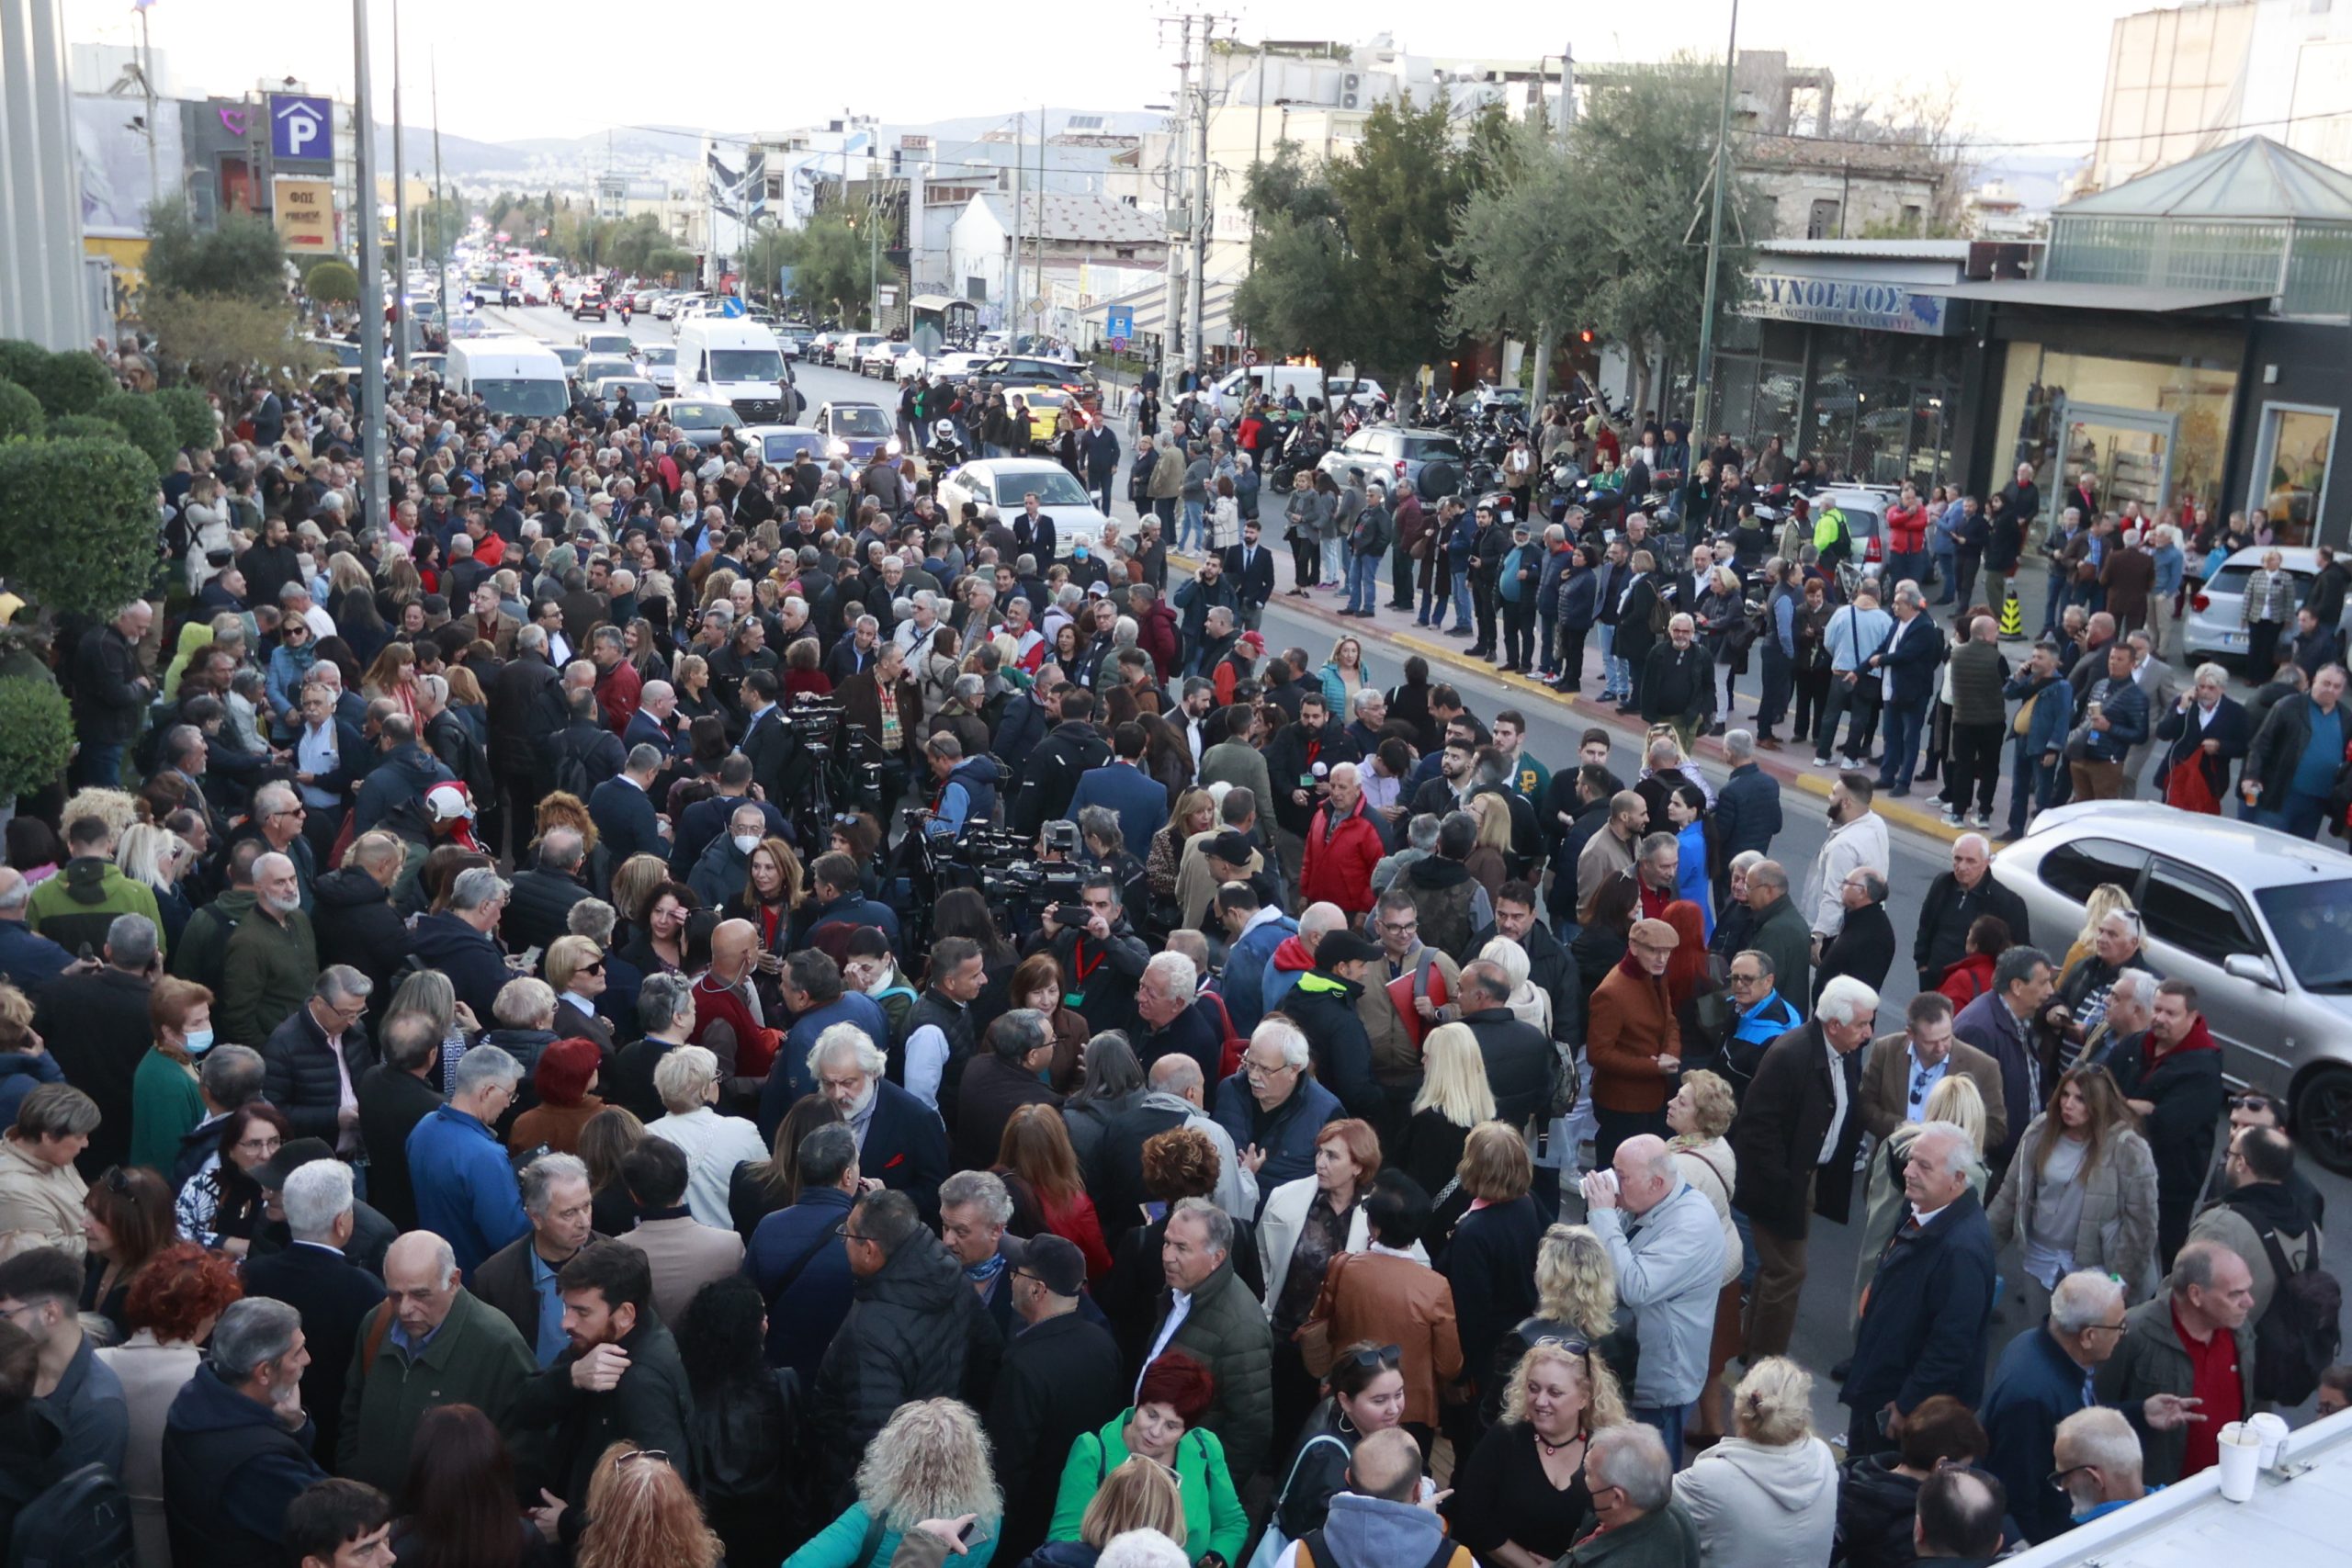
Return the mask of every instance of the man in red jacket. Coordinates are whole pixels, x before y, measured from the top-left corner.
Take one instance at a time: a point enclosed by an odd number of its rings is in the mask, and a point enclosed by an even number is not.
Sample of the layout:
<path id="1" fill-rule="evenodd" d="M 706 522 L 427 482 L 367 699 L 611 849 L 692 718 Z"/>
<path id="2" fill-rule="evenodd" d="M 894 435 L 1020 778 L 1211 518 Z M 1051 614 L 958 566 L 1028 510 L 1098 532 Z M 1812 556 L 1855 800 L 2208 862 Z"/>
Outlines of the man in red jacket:
<path id="1" fill-rule="evenodd" d="M 1886 513 L 1885 570 L 1883 581 L 1888 591 L 1904 581 L 1918 581 L 1925 577 L 1929 561 L 1927 550 L 1928 513 L 1913 484 L 1904 484 L 1897 503 Z"/>
<path id="2" fill-rule="evenodd" d="M 1335 764 L 1329 773 L 1326 805 L 1316 813 L 1306 838 L 1300 895 L 1303 901 L 1328 902 L 1339 907 L 1353 921 L 1374 906 L 1371 874 L 1386 851 L 1382 836 L 1364 806 L 1358 766 L 1351 761 Z"/>
<path id="3" fill-rule="evenodd" d="M 1152 659 L 1155 668 L 1155 684 L 1165 684 L 1177 675 L 1181 640 L 1178 617 L 1171 608 L 1160 601 L 1158 591 L 1149 583 L 1136 583 L 1128 589 L 1130 612 L 1138 628 L 1137 645 Z"/>

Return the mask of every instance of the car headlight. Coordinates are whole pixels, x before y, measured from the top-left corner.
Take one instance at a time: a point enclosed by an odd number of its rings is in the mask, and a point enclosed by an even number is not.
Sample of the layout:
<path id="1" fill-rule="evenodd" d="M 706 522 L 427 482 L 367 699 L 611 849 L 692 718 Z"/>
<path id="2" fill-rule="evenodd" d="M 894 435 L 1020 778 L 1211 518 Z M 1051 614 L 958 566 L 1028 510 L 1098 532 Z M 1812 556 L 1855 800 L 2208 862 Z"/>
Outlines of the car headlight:
<path id="1" fill-rule="evenodd" d="M 828 444 L 827 452 L 829 457 L 846 457 L 849 454 L 849 449 L 845 442 L 835 438 Z"/>
<path id="2" fill-rule="evenodd" d="M 901 444 L 899 439 L 893 437 L 887 443 L 886 451 L 887 455 L 895 456 L 899 455 L 901 451 Z"/>

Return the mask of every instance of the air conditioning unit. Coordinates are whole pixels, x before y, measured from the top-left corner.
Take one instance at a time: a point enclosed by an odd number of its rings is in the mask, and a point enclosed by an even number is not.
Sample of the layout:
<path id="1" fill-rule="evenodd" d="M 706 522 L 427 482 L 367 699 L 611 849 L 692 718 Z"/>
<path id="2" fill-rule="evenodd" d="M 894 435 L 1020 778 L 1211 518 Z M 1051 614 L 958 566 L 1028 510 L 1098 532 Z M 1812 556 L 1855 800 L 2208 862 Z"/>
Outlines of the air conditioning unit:
<path id="1" fill-rule="evenodd" d="M 1361 107 L 1362 76 L 1354 72 L 1341 74 L 1340 107 L 1344 109 L 1355 109 Z"/>

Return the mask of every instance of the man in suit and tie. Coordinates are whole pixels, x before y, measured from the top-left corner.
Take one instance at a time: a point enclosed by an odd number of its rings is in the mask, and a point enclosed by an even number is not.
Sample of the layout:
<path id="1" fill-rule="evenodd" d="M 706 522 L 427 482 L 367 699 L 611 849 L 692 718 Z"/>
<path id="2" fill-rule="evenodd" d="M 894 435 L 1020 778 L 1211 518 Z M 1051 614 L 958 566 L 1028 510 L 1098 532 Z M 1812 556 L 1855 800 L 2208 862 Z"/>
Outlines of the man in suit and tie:
<path id="1" fill-rule="evenodd" d="M 2133 660 L 2132 679 L 2145 695 L 2150 716 L 2168 715 L 2177 707 L 2181 692 L 2177 668 L 2154 654 L 2152 636 L 2145 628 L 2132 631 L 2126 639 Z M 2124 798 L 2132 798 L 2142 781 L 2151 754 L 2159 746 L 2153 716 L 2145 738 L 2132 745 L 2126 753 L 2121 786 Z M 2162 780 L 2152 785 L 2152 798 L 2162 799 Z"/>
<path id="2" fill-rule="evenodd" d="M 1260 626 L 1264 607 L 1274 592 L 1275 580 L 1272 552 L 1262 546 L 1261 523 L 1255 518 L 1244 522 L 1242 542 L 1221 551 L 1223 570 L 1238 599 L 1240 622 L 1245 628 L 1254 630 Z"/>
<path id="3" fill-rule="evenodd" d="M 1148 744 L 1147 733 L 1138 723 L 1119 724 L 1113 735 L 1114 764 L 1086 773 L 1079 782 L 1066 814 L 1074 819 L 1088 806 L 1105 806 L 1117 814 L 1126 850 L 1139 863 L 1148 854 L 1152 837 L 1165 826 L 1170 805 L 1165 786 L 1143 770 L 1143 761 Z"/>
<path id="4" fill-rule="evenodd" d="M 283 1301 L 299 1312 L 311 1360 L 302 1378 L 303 1404 L 318 1424 L 318 1440 L 333 1446 L 339 1432 L 345 1382 L 363 1317 L 384 1299 L 384 1282 L 347 1258 L 344 1250 L 353 1235 L 356 1212 L 351 1166 L 336 1158 L 322 1139 L 301 1139 L 288 1144 L 272 1162 L 252 1173 L 277 1192 L 291 1240 L 284 1250 L 248 1258 L 242 1269 L 246 1294 Z"/>
<path id="5" fill-rule="evenodd" d="M 666 681 L 648 681 L 638 697 L 637 711 L 628 716 L 628 724 L 621 732 L 621 744 L 634 750 L 640 746 L 659 747 L 664 756 L 675 757 L 686 740 L 673 723 L 678 713 L 678 689 Z"/>
<path id="6" fill-rule="evenodd" d="M 812 1051 L 817 1091 L 831 1100 L 858 1141 L 858 1169 L 888 1190 L 907 1193 L 927 1225 L 937 1225 L 940 1215 L 940 1188 L 950 1173 L 949 1144 L 938 1112 L 885 1077 L 888 1059 L 871 1036 L 853 1023 L 836 1023 L 821 1032 Z M 772 1073 L 783 1076 L 787 1065 L 780 1055 Z M 763 1123 L 763 1134 L 773 1138 L 774 1125 Z"/>
<path id="7" fill-rule="evenodd" d="M 1885 745 L 1877 786 L 1898 798 L 1908 795 L 1926 717 L 1935 692 L 1934 674 L 1943 654 L 1941 635 L 1926 611 L 1924 597 L 1917 583 L 1905 581 L 1895 588 L 1890 604 L 1895 622 L 1880 648 L 1867 661 L 1867 671 L 1883 681 Z"/>
<path id="8" fill-rule="evenodd" d="M 651 744 L 639 744 L 628 752 L 623 772 L 597 785 L 588 802 L 591 818 L 616 866 L 637 852 L 662 856 L 668 846 L 650 794 L 651 784 L 664 763 L 665 752 Z"/>

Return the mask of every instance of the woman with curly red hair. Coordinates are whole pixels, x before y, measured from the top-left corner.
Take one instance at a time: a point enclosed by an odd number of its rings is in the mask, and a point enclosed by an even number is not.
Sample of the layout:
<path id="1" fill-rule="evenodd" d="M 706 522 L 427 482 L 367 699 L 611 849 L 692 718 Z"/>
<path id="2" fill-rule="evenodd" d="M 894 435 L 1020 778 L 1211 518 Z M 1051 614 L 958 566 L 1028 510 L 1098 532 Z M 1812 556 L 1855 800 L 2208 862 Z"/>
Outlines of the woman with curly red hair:
<path id="1" fill-rule="evenodd" d="M 225 1307 L 241 1298 L 243 1291 L 233 1260 L 184 1241 L 164 1247 L 152 1255 L 131 1281 L 122 1309 L 130 1337 L 121 1345 L 96 1350 L 96 1357 L 119 1377 L 124 1390 L 129 1432 L 121 1477 L 130 1501 L 139 1568 L 170 1568 L 171 1558 L 163 1506 L 160 1442 L 172 1400 L 194 1374 L 201 1359 L 200 1345 Z"/>

